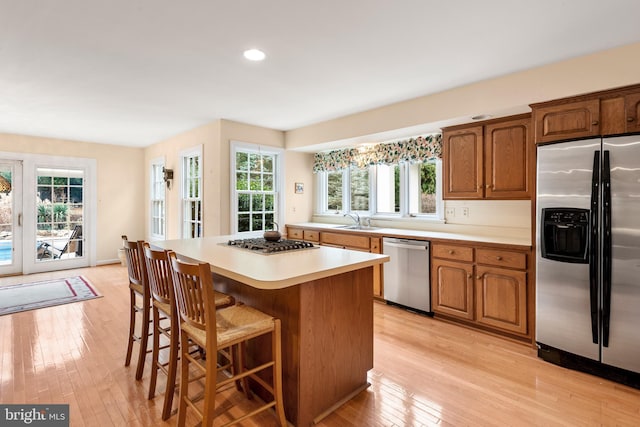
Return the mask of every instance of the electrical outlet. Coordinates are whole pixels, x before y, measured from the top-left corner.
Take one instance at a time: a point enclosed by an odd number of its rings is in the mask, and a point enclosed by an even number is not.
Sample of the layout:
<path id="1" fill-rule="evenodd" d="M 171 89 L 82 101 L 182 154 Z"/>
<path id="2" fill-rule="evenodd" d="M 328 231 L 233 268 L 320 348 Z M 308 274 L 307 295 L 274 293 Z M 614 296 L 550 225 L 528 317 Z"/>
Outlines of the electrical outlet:
<path id="1" fill-rule="evenodd" d="M 445 210 L 445 215 L 448 219 L 449 218 L 455 217 L 455 208 L 450 207 Z"/>
<path id="2" fill-rule="evenodd" d="M 467 207 L 462 207 L 461 210 L 461 216 L 467 218 L 469 217 L 469 208 Z"/>

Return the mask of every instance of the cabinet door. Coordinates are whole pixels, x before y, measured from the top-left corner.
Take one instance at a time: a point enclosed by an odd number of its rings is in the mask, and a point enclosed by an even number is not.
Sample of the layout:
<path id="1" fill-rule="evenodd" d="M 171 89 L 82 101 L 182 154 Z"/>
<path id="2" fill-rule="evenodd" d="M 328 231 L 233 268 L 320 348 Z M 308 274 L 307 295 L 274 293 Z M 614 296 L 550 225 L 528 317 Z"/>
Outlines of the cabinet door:
<path id="1" fill-rule="evenodd" d="M 640 93 L 636 93 L 625 96 L 626 129 L 627 132 L 636 132 L 640 131 Z"/>
<path id="2" fill-rule="evenodd" d="M 485 180 L 485 198 L 507 198 L 511 199 L 518 198 L 526 199 L 531 198 L 530 167 L 530 156 L 529 135 L 530 119 L 521 119 L 500 123 L 489 124 L 485 126 L 484 140 Z"/>
<path id="3" fill-rule="evenodd" d="M 482 198 L 484 194 L 483 189 L 483 126 L 475 126 L 467 128 L 443 132 L 444 184 L 444 199 L 465 199 Z"/>
<path id="4" fill-rule="evenodd" d="M 432 259 L 432 308 L 434 312 L 469 320 L 473 320 L 474 316 L 473 303 L 473 265 L 437 259 Z"/>
<path id="5" fill-rule="evenodd" d="M 522 271 L 516 271 L 498 268 L 480 266 L 476 266 L 476 319 L 478 323 L 508 331 L 523 334 L 527 334 L 527 320 L 526 273 Z"/>
<path id="6" fill-rule="evenodd" d="M 598 98 L 593 100 L 581 101 L 559 105 L 535 108 L 534 111 L 535 135 L 535 143 L 541 143 L 600 135 L 600 102 Z"/>

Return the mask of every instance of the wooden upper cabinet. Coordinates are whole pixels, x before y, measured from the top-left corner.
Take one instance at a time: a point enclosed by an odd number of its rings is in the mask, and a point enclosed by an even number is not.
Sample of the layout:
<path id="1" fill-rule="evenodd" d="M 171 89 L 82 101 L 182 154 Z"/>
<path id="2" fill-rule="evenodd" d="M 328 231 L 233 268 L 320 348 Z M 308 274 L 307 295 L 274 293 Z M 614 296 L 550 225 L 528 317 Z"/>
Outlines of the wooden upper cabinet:
<path id="1" fill-rule="evenodd" d="M 529 113 L 515 116 L 483 122 L 481 124 L 450 127 L 443 130 L 444 186 L 443 198 L 449 199 L 530 199 L 533 179 L 531 162 L 533 149 L 530 139 L 531 117 Z"/>
<path id="2" fill-rule="evenodd" d="M 461 199 L 483 198 L 483 126 L 474 126 L 462 129 L 443 132 L 443 143 L 444 171 L 444 199 L 450 199 L 463 198 Z"/>
<path id="3" fill-rule="evenodd" d="M 532 148 L 530 143 L 529 132 L 531 119 L 527 118 L 485 125 L 484 141 L 485 173 L 485 198 L 508 198 L 513 199 L 522 198 L 526 199 L 531 197 L 531 176 L 530 153 Z"/>
<path id="4" fill-rule="evenodd" d="M 531 105 L 533 116 L 536 144 L 574 139 L 635 133 L 640 132 L 640 85 L 634 85 L 545 102 Z"/>
<path id="5" fill-rule="evenodd" d="M 542 143 L 560 140 L 581 138 L 600 135 L 600 99 L 594 99 L 538 108 L 534 108 L 535 137 L 536 143 Z"/>
<path id="6" fill-rule="evenodd" d="M 640 132 L 640 93 L 633 93 L 625 96 L 625 108 L 626 132 Z"/>

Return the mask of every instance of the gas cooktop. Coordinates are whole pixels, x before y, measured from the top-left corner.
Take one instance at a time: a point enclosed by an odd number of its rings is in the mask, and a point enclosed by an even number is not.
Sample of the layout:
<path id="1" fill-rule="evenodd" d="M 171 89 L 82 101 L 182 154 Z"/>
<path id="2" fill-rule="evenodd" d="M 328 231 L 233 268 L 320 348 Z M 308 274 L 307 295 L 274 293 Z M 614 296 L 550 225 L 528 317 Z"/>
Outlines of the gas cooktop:
<path id="1" fill-rule="evenodd" d="M 312 244 L 313 243 L 303 241 L 282 239 L 278 241 L 268 241 L 263 238 L 251 238 L 249 239 L 243 239 L 229 240 L 227 245 L 245 249 L 252 250 L 261 253 L 267 254 L 313 248 L 317 247 Z"/>

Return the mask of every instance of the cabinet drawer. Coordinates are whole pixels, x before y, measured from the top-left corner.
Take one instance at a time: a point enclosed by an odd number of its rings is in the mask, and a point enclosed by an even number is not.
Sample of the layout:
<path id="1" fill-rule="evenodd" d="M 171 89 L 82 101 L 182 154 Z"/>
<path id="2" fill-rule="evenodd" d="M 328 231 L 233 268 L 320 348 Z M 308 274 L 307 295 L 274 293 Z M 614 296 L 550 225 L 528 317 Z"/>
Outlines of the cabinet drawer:
<path id="1" fill-rule="evenodd" d="M 364 250 L 369 250 L 370 246 L 370 238 L 366 236 L 345 234 L 333 233 L 329 233 L 323 232 L 320 233 L 321 243 L 324 244 Z"/>
<path id="2" fill-rule="evenodd" d="M 303 230 L 298 228 L 287 228 L 287 238 L 290 239 L 303 239 Z"/>
<path id="3" fill-rule="evenodd" d="M 441 244 L 432 244 L 432 254 L 434 257 L 454 260 L 468 262 L 473 262 L 473 248 L 469 247 L 453 245 Z"/>
<path id="4" fill-rule="evenodd" d="M 319 242 L 319 233 L 318 231 L 310 230 L 304 230 L 303 235 L 304 240 L 314 242 Z"/>
<path id="5" fill-rule="evenodd" d="M 480 249 L 476 249 L 476 260 L 478 264 L 482 264 L 526 270 L 527 266 L 526 253 L 491 249 Z"/>

